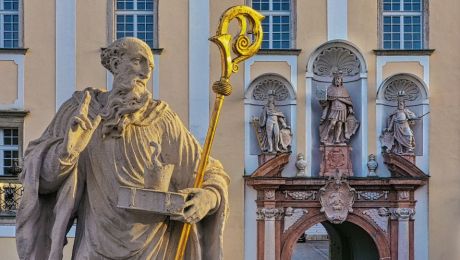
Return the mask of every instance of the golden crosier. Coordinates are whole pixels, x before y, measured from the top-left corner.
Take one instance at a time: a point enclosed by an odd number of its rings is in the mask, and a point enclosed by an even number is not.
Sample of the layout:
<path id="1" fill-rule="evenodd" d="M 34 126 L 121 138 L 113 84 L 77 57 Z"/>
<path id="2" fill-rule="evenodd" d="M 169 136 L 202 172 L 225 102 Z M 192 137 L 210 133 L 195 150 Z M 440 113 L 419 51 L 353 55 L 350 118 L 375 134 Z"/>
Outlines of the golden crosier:
<path id="1" fill-rule="evenodd" d="M 264 18 L 264 16 L 248 6 L 235 6 L 226 10 L 222 16 L 220 22 L 216 35 L 210 38 L 211 41 L 217 44 L 220 50 L 222 71 L 221 80 L 229 80 L 232 73 L 236 73 L 238 70 L 238 63 L 247 59 L 257 53 L 261 45 L 263 37 L 263 32 L 261 22 Z M 228 33 L 230 23 L 233 19 L 237 19 L 241 28 L 237 38 L 232 46 L 232 35 Z M 249 38 L 246 34 L 252 33 L 253 37 L 253 43 Z M 231 48 L 236 55 L 235 59 L 231 57 Z M 250 26 L 251 32 L 248 32 L 248 22 Z"/>
<path id="2" fill-rule="evenodd" d="M 209 157 L 218 121 L 225 96 L 231 95 L 232 88 L 229 80 L 231 75 L 238 71 L 238 63 L 247 59 L 257 53 L 260 48 L 263 37 L 261 22 L 264 16 L 247 6 L 235 6 L 226 10 L 224 14 L 222 15 L 216 36 L 210 38 L 211 41 L 217 44 L 220 50 L 222 74 L 220 80 L 213 83 L 213 90 L 216 94 L 216 97 L 202 153 L 200 159 L 194 185 L 194 188 L 201 188 L 203 181 L 204 173 Z M 191 224 L 185 223 L 184 224 L 176 253 L 175 260 L 182 260 L 185 252 L 186 245 L 191 229 Z M 237 19 L 241 28 L 238 36 L 232 46 L 232 35 L 228 34 L 229 24 L 233 19 Z M 250 39 L 246 34 L 248 33 L 248 21 L 251 26 L 253 37 L 253 42 L 251 43 Z M 232 59 L 231 48 L 236 56 Z"/>

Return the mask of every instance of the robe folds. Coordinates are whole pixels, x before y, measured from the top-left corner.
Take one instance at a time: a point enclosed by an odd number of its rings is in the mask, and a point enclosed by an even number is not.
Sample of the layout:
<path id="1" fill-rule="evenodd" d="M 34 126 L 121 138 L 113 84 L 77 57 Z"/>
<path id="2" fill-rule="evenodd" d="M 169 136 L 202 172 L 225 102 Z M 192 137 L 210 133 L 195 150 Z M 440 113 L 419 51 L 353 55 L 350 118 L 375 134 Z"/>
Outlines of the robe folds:
<path id="1" fill-rule="evenodd" d="M 45 259 L 62 259 L 62 250 L 66 242 L 66 233 L 76 220 L 77 226 L 72 259 L 174 259 L 175 254 L 183 222 L 173 221 L 167 216 L 139 211 L 135 212 L 117 207 L 118 192 L 119 186 L 144 187 L 144 174 L 146 167 L 152 165 L 151 157 L 153 152 L 152 142 L 161 147 L 160 160 L 166 164 L 173 164 L 174 168 L 168 190 L 174 192 L 193 186 L 195 172 L 201 152 L 200 145 L 184 126 L 176 114 L 164 102 L 151 100 L 143 119 L 126 126 L 121 137 L 103 136 L 102 131 L 103 120 L 94 133 L 88 145 L 79 156 L 68 162 L 59 160 L 63 142 L 73 116 L 75 116 L 84 97 L 84 91 L 75 93 L 60 109 L 41 137 L 31 142 L 25 154 L 24 169 L 20 177 L 24 187 L 24 192 L 17 215 L 17 248 L 20 259 L 40 260 Z M 184 259 L 202 260 L 215 260 L 223 258 L 223 230 L 228 211 L 228 187 L 229 179 L 218 160 L 210 159 L 205 172 L 203 188 L 211 190 L 217 197 L 218 207 L 214 209 L 201 221 L 193 225 Z M 94 119 L 101 111 L 105 104 L 103 91 L 87 89 L 91 96 L 88 118 Z"/>

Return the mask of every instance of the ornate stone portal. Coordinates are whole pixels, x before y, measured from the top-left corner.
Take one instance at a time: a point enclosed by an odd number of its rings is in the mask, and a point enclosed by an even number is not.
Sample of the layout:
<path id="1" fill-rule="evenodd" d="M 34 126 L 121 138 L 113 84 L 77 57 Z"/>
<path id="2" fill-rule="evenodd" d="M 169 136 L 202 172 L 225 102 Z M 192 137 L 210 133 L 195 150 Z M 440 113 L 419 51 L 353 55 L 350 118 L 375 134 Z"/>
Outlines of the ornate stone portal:
<path id="1" fill-rule="evenodd" d="M 385 154 L 384 162 L 391 172 L 391 176 L 387 178 L 350 178 L 346 180 L 318 178 L 319 177 L 297 178 L 281 177 L 280 173 L 287 162 L 284 157 L 276 157 L 257 169 L 251 176 L 245 178 L 246 184 L 257 190 L 257 198 L 256 202 L 258 210 L 257 227 L 257 260 L 271 259 L 292 259 L 293 250 L 299 237 L 308 229 L 316 224 L 327 221 L 333 223 L 342 223 L 347 222 L 358 226 L 365 231 L 376 246 L 380 259 L 405 259 L 414 260 L 414 234 L 415 230 L 414 217 L 416 201 L 414 195 L 416 189 L 428 183 L 428 177 L 414 165 L 396 154 Z M 351 234 L 340 238 L 348 241 L 354 236 Z M 341 226 L 336 224 L 328 224 L 332 229 Z"/>

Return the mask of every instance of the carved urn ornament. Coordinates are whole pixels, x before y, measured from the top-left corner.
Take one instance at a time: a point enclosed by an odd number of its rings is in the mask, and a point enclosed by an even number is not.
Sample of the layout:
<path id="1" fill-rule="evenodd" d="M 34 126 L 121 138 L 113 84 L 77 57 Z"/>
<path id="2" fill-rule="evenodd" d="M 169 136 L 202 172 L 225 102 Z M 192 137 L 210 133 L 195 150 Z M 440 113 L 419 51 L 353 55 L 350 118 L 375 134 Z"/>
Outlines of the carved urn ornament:
<path id="1" fill-rule="evenodd" d="M 375 160 L 376 158 L 374 154 L 370 154 L 368 157 L 367 167 L 369 171 L 368 174 L 368 176 L 372 177 L 376 177 L 377 176 L 375 172 L 378 166 L 378 164 L 376 160 Z"/>
<path id="2" fill-rule="evenodd" d="M 304 158 L 304 155 L 301 153 L 300 152 L 297 156 L 297 160 L 295 165 L 298 170 L 296 176 L 299 177 L 306 177 L 307 175 L 305 171 L 305 170 L 307 166 L 307 162 Z"/>
<path id="3" fill-rule="evenodd" d="M 322 207 L 321 207 L 320 211 L 325 213 L 327 220 L 334 224 L 341 224 L 347 219 L 348 213 L 354 212 L 352 206 L 353 206 L 356 192 L 354 188 L 351 188 L 347 181 L 348 180 L 342 180 L 340 175 L 337 174 L 334 180 L 327 180 L 326 185 L 319 190 L 319 199 Z"/>

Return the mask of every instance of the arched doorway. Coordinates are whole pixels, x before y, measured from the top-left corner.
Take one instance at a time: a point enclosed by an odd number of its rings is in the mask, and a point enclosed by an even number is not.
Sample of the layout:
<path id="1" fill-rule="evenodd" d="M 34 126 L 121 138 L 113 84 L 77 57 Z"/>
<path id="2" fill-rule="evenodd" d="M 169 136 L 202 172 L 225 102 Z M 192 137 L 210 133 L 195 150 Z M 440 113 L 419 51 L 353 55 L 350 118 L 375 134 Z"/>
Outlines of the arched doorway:
<path id="1" fill-rule="evenodd" d="M 303 243 L 297 242 L 293 249 L 291 260 L 373 260 L 379 260 L 379 252 L 372 238 L 365 230 L 353 223 L 346 221 L 341 224 L 333 224 L 326 221 L 321 223 L 327 232 L 328 236 L 328 240 L 309 240 L 309 238 Z"/>
<path id="2" fill-rule="evenodd" d="M 330 244 L 329 259 L 334 260 L 371 260 L 390 259 L 390 250 L 389 245 L 384 233 L 377 229 L 362 217 L 354 214 L 350 214 L 345 222 L 341 224 L 333 224 L 327 221 L 323 213 L 318 210 L 314 216 L 305 216 L 293 226 L 284 236 L 281 254 L 281 259 L 285 260 L 292 259 L 299 260 L 305 258 L 300 258 L 296 255 L 297 258 L 293 258 L 297 243 L 298 238 L 308 229 L 318 223 L 322 223 L 328 232 L 330 240 Z"/>

